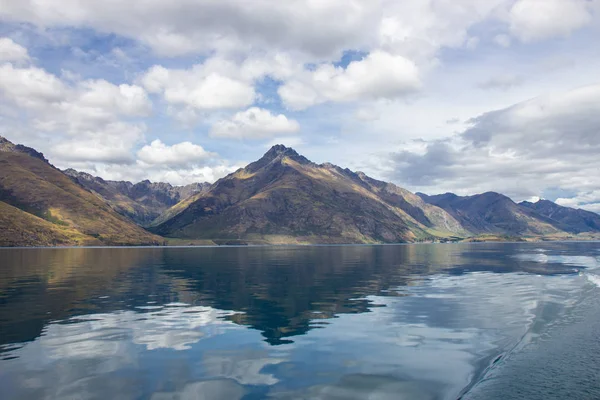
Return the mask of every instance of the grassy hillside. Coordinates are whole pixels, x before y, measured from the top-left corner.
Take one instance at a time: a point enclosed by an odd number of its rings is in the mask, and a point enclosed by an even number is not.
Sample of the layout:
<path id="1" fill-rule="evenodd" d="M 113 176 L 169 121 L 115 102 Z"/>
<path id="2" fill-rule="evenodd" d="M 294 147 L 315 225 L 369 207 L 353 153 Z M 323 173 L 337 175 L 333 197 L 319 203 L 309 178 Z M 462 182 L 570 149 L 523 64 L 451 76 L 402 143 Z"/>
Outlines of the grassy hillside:
<path id="1" fill-rule="evenodd" d="M 0 226 L 2 226 L 0 237 L 0 246 L 50 246 L 73 245 L 97 245 L 102 244 L 98 239 L 85 235 L 70 227 L 55 224 L 25 212 L 4 202 L 0 201 Z"/>
<path id="2" fill-rule="evenodd" d="M 63 234 L 69 237 L 69 242 L 115 245 L 161 244 L 163 240 L 141 228 L 117 213 L 98 197 L 75 183 L 71 179 L 48 163 L 41 157 L 35 157 L 25 152 L 13 151 L 5 145 L 0 151 L 0 201 L 17 208 L 37 219 L 27 218 L 11 209 L 11 215 L 16 217 L 11 227 L 23 226 L 24 221 L 35 221 L 36 226 L 43 226 L 45 234 L 40 237 L 43 242 L 53 241 L 48 235 L 56 232 L 55 243 L 64 243 L 66 239 Z M 9 237 L 10 233 L 6 228 L 0 231 L 3 242 L 15 241 Z M 53 227 L 40 223 L 40 219 L 50 223 Z M 31 243 L 25 240 L 24 245 Z"/>

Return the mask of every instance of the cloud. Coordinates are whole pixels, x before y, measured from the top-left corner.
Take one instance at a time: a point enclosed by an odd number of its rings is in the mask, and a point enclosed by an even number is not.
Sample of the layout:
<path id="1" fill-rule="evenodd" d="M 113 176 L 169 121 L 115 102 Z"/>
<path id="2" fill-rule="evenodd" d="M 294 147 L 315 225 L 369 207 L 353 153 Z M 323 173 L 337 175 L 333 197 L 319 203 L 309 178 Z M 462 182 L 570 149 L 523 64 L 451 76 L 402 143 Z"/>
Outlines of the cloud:
<path id="1" fill-rule="evenodd" d="M 402 55 L 421 64 L 427 64 L 434 58 L 440 48 L 459 48 L 464 46 L 468 49 L 473 49 L 479 41 L 469 39 L 469 28 L 486 19 L 493 16 L 495 10 L 506 0 L 457 0 L 452 2 L 434 1 L 387 1 L 380 3 L 382 19 L 379 23 L 377 43 L 380 49 L 398 55 Z"/>
<path id="2" fill-rule="evenodd" d="M 16 43 L 12 39 L 4 37 L 5 38 L 0 38 L 0 62 L 11 61 L 17 62 L 29 60 L 27 49 Z"/>
<path id="3" fill-rule="evenodd" d="M 187 106 L 201 110 L 211 110 L 243 107 L 250 105 L 254 102 L 256 95 L 252 84 L 235 78 L 223 75 L 213 64 L 199 64 L 188 70 L 167 69 L 161 66 L 155 66 L 148 70 L 141 79 L 142 84 L 150 93 L 161 93 L 168 103 Z"/>
<path id="4" fill-rule="evenodd" d="M 132 164 L 135 160 L 130 150 L 143 139 L 145 127 L 141 125 L 130 124 L 122 122 L 112 122 L 104 126 L 88 131 L 79 131 L 75 138 L 69 139 L 64 138 L 50 147 L 48 153 L 52 160 L 56 160 L 60 162 L 97 162 L 115 164 L 121 165 L 126 164 Z"/>
<path id="5" fill-rule="evenodd" d="M 597 156 L 600 152 L 600 85 L 591 85 L 566 92 L 546 95 L 503 109 L 483 114 L 470 120 L 470 127 L 461 134 L 450 138 L 425 143 L 420 149 L 401 151 L 393 154 L 387 167 L 388 176 L 401 184 L 409 184 L 415 189 L 427 191 L 456 191 L 462 194 L 469 194 L 491 190 L 504 192 L 518 199 L 540 196 L 546 188 L 556 187 L 581 193 L 592 192 L 600 185 L 600 178 L 597 173 L 600 168 L 600 160 Z M 579 204 L 584 204 L 582 200 L 573 200 Z"/>
<path id="6" fill-rule="evenodd" d="M 166 182 L 176 185 L 184 185 L 196 182 L 213 182 L 239 168 L 243 165 L 229 163 L 217 154 L 206 150 L 201 146 L 188 141 L 167 145 L 159 139 L 155 139 L 149 144 L 144 145 L 134 155 L 132 151 L 134 143 L 125 143 L 121 146 L 117 141 L 105 144 L 100 141 L 86 141 L 82 143 L 77 139 L 54 147 L 50 153 L 52 163 L 55 155 L 59 160 L 58 167 L 63 168 L 69 167 L 111 180 L 137 182 L 148 179 L 154 182 Z M 123 132 L 124 140 L 132 139 L 131 130 Z M 138 144 L 143 138 L 141 132 L 136 139 Z M 116 137 L 114 133 L 109 136 Z"/>
<path id="7" fill-rule="evenodd" d="M 260 139 L 275 136 L 281 134 L 291 134 L 299 131 L 300 127 L 299 123 L 293 119 L 289 119 L 283 114 L 274 115 L 268 110 L 256 107 L 252 107 L 244 111 L 239 112 L 232 116 L 231 119 L 217 121 L 212 127 L 210 134 L 213 137 Z"/>
<path id="8" fill-rule="evenodd" d="M 145 90 L 139 86 L 123 84 L 117 86 L 104 80 L 83 81 L 78 88 L 81 92 L 77 101 L 84 106 L 111 110 L 127 116 L 145 116 L 149 114 L 152 107 Z"/>
<path id="9" fill-rule="evenodd" d="M 10 64 L 0 65 L 0 92 L 7 98 L 13 101 L 19 106 L 30 108 L 42 107 L 53 103 L 57 104 L 65 97 L 68 88 L 55 76 L 37 67 L 17 68 Z"/>
<path id="10" fill-rule="evenodd" d="M 511 150 L 524 155 L 553 155 L 552 150 L 559 149 L 562 155 L 581 155 L 600 150 L 600 137 L 597 133 L 600 126 L 600 84 L 583 87 L 562 93 L 556 93 L 536 98 L 505 109 L 486 113 L 472 120 L 473 126 L 464 133 L 465 138 L 479 145 L 490 145 L 497 149 Z"/>
<path id="11" fill-rule="evenodd" d="M 569 198 L 564 197 L 556 199 L 556 203 L 563 206 L 577 208 L 581 208 L 593 212 L 600 213 L 600 190 L 593 190 L 591 191 L 582 192 L 573 197 Z"/>
<path id="12" fill-rule="evenodd" d="M 499 75 L 493 76 L 486 80 L 479 83 L 477 86 L 482 89 L 491 90 L 495 89 L 506 90 L 510 89 L 514 87 L 519 86 L 523 83 L 523 78 L 517 75 L 511 74 L 503 74 Z"/>
<path id="13" fill-rule="evenodd" d="M 415 91 L 420 88 L 421 84 L 418 67 L 411 61 L 401 56 L 397 56 L 381 51 L 374 51 L 363 59 L 349 63 L 345 69 L 331 64 L 322 64 L 313 71 L 306 71 L 298 77 L 287 82 L 279 88 L 278 93 L 286 105 L 293 109 L 304 109 L 313 105 L 329 101 L 344 102 L 367 99 L 393 99 L 404 96 Z"/>
<path id="14" fill-rule="evenodd" d="M 29 117 L 22 119 L 17 118 L 8 122 L 13 127 L 25 131 L 27 136 L 40 138 L 45 137 L 43 150 L 57 163 L 64 163 L 85 161 L 121 164 L 129 164 L 135 162 L 131 151 L 134 146 L 142 141 L 146 127 L 143 123 L 127 121 L 128 118 L 147 116 L 151 113 L 152 105 L 144 89 L 138 86 L 125 84 L 116 85 L 102 79 L 67 82 L 40 68 L 32 66 L 22 68 L 9 64 L 0 65 L 0 97 L 8 107 L 14 107 L 18 114 L 23 113 Z"/>
<path id="15" fill-rule="evenodd" d="M 185 185 L 197 182 L 214 182 L 244 166 L 238 163 L 232 164 L 218 158 L 213 160 L 206 160 L 200 161 L 195 165 L 192 164 L 179 167 L 160 164 L 148 164 L 140 160 L 138 160 L 130 164 L 125 168 L 121 165 L 116 164 L 88 162 L 70 163 L 68 166 L 84 172 L 110 180 L 138 182 L 147 179 L 153 182 L 167 182 L 173 185 Z M 60 165 L 58 166 L 64 168 L 68 165 Z"/>
<path id="16" fill-rule="evenodd" d="M 146 164 L 155 165 L 160 165 L 172 167 L 185 167 L 191 165 L 196 165 L 209 159 L 216 156 L 216 154 L 208 152 L 198 145 L 188 142 L 183 142 L 168 146 L 163 143 L 160 139 L 156 139 L 149 145 L 142 147 L 137 153 L 138 160 Z"/>
<path id="17" fill-rule="evenodd" d="M 532 42 L 557 37 L 566 36 L 591 22 L 592 18 L 590 2 L 585 0 L 519 0 L 512 7 L 509 12 L 510 32 L 524 42 Z"/>
<path id="18" fill-rule="evenodd" d="M 506 48 L 510 47 L 511 43 L 511 40 L 509 36 L 505 34 L 499 34 L 494 37 L 494 42 L 500 46 Z"/>
<path id="19" fill-rule="evenodd" d="M 19 68 L 9 64 L 0 65 L 0 93 L 6 99 L 21 107 L 35 110 L 39 112 L 38 117 L 56 119 L 64 116 L 70 119 L 74 117 L 99 119 L 106 118 L 111 119 L 111 115 L 140 116 L 148 115 L 151 109 L 151 104 L 143 88 L 133 85 L 122 84 L 117 86 L 104 80 L 90 80 L 76 82 L 74 86 L 69 85 L 56 76 L 36 67 Z"/>
<path id="20" fill-rule="evenodd" d="M 325 2 L 303 1 L 286 2 L 272 1 L 262 1 L 243 3 L 233 0 L 208 1 L 176 0 L 167 3 L 155 0 L 144 0 L 140 3 L 123 2 L 110 0 L 101 3 L 72 0 L 51 0 L 40 2 L 28 0 L 18 5 L 10 1 L 3 1 L 2 14 L 5 19 L 28 22 L 43 27 L 85 26 L 106 33 L 114 33 L 140 41 L 150 47 L 159 55 L 174 56 L 197 53 L 209 54 L 215 50 L 233 50 L 270 47 L 281 49 L 294 49 L 319 57 L 327 57 L 369 40 L 363 34 L 377 22 L 378 8 L 364 1 L 329 0 Z"/>

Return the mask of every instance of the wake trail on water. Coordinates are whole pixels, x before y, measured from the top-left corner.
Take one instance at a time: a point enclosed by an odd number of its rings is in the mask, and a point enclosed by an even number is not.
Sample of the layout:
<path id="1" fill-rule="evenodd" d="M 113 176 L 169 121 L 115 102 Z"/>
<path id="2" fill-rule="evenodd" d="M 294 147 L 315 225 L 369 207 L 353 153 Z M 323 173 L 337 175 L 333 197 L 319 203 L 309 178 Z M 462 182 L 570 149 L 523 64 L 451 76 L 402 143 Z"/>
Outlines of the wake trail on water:
<path id="1" fill-rule="evenodd" d="M 540 337 L 547 336 L 551 338 L 542 340 L 542 345 L 547 341 L 556 341 L 555 336 L 559 336 L 565 328 L 586 319 L 581 316 L 581 308 L 597 295 L 597 291 L 600 286 L 600 267 L 584 271 L 580 271 L 578 275 L 586 280 L 577 295 L 578 299 L 569 308 L 562 311 L 560 316 L 552 322 L 548 321 L 544 323 L 544 328 L 540 331 L 534 332 L 534 322 L 530 325 L 524 335 L 512 346 L 507 350 L 499 354 L 469 386 L 465 388 L 457 400 L 469 400 L 511 398 L 518 398 L 518 395 L 505 397 L 500 390 L 496 390 L 498 383 L 493 381 L 500 379 L 501 384 L 508 373 L 512 372 L 516 360 L 519 368 L 524 355 L 534 359 L 540 355 L 527 346 Z M 595 285 L 593 289 L 589 287 L 588 283 Z M 533 350 L 540 346 L 538 342 Z M 490 387 L 490 377 L 492 380 Z M 501 388 L 505 385 L 500 384 Z"/>

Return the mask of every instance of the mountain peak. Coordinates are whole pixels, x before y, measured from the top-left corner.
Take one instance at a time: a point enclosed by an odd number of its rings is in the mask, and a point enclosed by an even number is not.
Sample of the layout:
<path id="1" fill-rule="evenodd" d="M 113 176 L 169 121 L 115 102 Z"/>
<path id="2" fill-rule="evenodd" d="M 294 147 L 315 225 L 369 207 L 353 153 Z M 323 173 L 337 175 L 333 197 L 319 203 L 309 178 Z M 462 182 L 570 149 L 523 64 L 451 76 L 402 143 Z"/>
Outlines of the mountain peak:
<path id="1" fill-rule="evenodd" d="M 281 144 L 276 144 L 267 151 L 263 157 L 264 158 L 274 159 L 278 156 L 301 157 L 296 151 L 292 148 L 287 147 Z"/>
<path id="2" fill-rule="evenodd" d="M 301 164 L 307 164 L 312 163 L 307 159 L 298 153 L 293 149 L 280 144 L 278 144 L 271 147 L 259 160 L 252 163 L 247 166 L 246 170 L 254 172 L 264 167 L 277 161 L 281 161 L 285 156 Z"/>

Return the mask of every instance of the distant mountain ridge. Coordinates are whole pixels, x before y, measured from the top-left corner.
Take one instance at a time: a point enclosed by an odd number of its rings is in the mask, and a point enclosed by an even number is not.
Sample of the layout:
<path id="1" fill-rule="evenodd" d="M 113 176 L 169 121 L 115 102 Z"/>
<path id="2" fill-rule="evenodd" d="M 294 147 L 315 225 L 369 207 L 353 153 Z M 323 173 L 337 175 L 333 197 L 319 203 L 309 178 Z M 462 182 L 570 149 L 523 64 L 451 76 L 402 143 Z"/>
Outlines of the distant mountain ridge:
<path id="1" fill-rule="evenodd" d="M 519 205 L 535 210 L 536 212 L 561 224 L 562 227 L 569 232 L 576 233 L 600 231 L 600 215 L 590 211 L 561 206 L 549 200 L 541 199 L 534 203 L 526 201 L 519 203 Z"/>
<path id="2" fill-rule="evenodd" d="M 158 217 L 168 209 L 178 203 L 196 194 L 206 191 L 210 186 L 208 182 L 190 184 L 183 186 L 173 186 L 169 183 L 144 181 L 134 184 L 128 181 L 111 181 L 72 169 L 62 171 L 80 185 L 98 195 L 103 199 L 117 212 L 131 219 L 141 226 L 149 226 Z"/>
<path id="3" fill-rule="evenodd" d="M 452 193 L 430 196 L 420 193 L 416 194 L 428 203 L 436 205 L 447 211 L 458 220 L 464 228 L 475 234 L 499 234 L 519 236 L 524 235 L 533 235 L 556 234 L 561 231 L 551 221 L 544 217 L 536 214 L 533 210 L 520 206 L 504 195 L 493 192 L 486 193 L 469 196 L 458 196 Z"/>
<path id="4" fill-rule="evenodd" d="M 488 192 L 469 196 L 459 196 L 453 193 L 448 193 L 432 196 L 421 193 L 416 193 L 426 202 L 437 205 L 452 214 L 466 229 L 475 234 L 498 234 L 518 236 L 554 235 L 564 233 L 576 234 L 588 232 L 600 232 L 600 215 L 588 211 L 561 206 L 548 200 L 540 200 L 535 203 L 525 201 L 517 204 L 506 196 L 493 192 Z"/>

